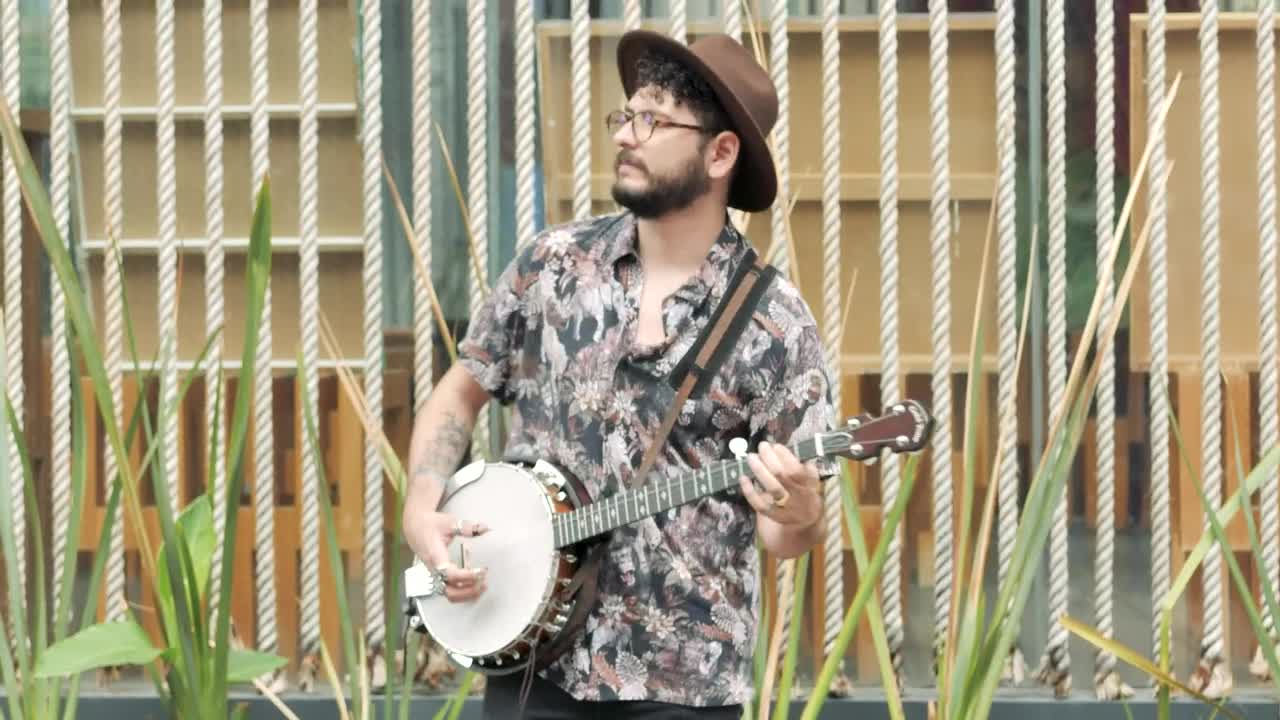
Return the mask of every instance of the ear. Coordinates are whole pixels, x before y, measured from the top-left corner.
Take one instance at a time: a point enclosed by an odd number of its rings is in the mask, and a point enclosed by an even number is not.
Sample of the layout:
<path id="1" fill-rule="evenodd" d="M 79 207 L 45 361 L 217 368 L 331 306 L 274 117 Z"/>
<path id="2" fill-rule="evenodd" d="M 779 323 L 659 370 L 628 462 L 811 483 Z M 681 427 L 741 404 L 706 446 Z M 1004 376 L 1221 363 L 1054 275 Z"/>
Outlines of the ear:
<path id="1" fill-rule="evenodd" d="M 732 173 L 737 163 L 740 146 L 740 140 L 734 132 L 725 131 L 718 134 L 707 143 L 706 154 L 709 175 L 714 179 L 721 179 L 728 178 Z"/>

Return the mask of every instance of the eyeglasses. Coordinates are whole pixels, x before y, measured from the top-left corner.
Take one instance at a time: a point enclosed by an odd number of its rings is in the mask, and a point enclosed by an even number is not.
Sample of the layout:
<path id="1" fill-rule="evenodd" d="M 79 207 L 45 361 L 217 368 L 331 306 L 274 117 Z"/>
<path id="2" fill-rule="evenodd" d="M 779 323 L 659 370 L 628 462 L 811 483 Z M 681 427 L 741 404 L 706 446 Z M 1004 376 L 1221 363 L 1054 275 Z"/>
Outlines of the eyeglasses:
<path id="1" fill-rule="evenodd" d="M 638 142 L 644 142 L 651 138 L 656 127 L 668 127 L 688 129 L 700 131 L 709 131 L 702 126 L 679 123 L 655 117 L 654 113 L 648 111 L 634 112 L 622 110 L 613 110 L 606 116 L 606 125 L 611 134 L 615 134 L 628 122 L 632 124 L 632 129 Z"/>

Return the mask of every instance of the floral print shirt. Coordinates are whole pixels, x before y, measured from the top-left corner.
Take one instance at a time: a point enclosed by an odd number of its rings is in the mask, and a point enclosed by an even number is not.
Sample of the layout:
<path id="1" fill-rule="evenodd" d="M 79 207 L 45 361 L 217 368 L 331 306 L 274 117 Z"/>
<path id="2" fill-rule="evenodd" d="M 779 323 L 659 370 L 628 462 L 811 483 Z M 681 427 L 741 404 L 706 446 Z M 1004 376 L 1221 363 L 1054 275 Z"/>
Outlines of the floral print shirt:
<path id="1" fill-rule="evenodd" d="M 666 340 L 647 347 L 636 342 L 643 272 L 638 256 L 634 215 L 623 213 L 574 222 L 545 230 L 514 258 L 480 308 L 476 308 L 458 359 L 498 401 L 511 407 L 507 454 L 546 459 L 575 474 L 595 501 L 629 484 L 675 396 L 668 376 L 708 323 L 749 245 L 728 220 L 699 270 L 661 305 Z M 726 490 L 613 531 L 601 565 L 597 601 L 576 644 L 541 673 L 580 700 L 649 700 L 699 706 L 740 704 L 752 698 L 752 655 L 756 640 L 760 587 L 755 512 L 737 490 Z M 778 274 L 705 393 L 686 402 L 653 469 L 670 480 L 732 455 L 727 446 L 733 437 L 794 443 L 835 426 L 829 379 L 816 322 L 796 288 Z M 819 473 L 829 477 L 835 466 L 819 459 Z"/>

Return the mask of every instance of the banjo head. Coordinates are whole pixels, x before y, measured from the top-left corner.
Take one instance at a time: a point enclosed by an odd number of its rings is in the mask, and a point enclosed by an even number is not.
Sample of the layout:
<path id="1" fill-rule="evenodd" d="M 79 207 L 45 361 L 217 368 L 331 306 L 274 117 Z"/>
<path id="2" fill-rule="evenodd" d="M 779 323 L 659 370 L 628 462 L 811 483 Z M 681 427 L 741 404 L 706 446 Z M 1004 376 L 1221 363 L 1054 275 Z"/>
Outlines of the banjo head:
<path id="1" fill-rule="evenodd" d="M 543 481 L 530 470 L 514 464 L 478 462 L 463 468 L 454 479 L 458 487 L 444 499 L 440 510 L 466 522 L 480 522 L 489 529 L 485 534 L 472 538 L 455 538 L 448 546 L 450 560 L 456 567 L 486 567 L 486 590 L 474 601 L 455 603 L 440 595 L 413 599 L 424 630 L 460 664 L 469 665 L 471 660 L 506 652 L 524 638 L 531 625 L 540 622 L 554 596 L 562 556 L 554 545 L 552 520 L 557 511 Z"/>

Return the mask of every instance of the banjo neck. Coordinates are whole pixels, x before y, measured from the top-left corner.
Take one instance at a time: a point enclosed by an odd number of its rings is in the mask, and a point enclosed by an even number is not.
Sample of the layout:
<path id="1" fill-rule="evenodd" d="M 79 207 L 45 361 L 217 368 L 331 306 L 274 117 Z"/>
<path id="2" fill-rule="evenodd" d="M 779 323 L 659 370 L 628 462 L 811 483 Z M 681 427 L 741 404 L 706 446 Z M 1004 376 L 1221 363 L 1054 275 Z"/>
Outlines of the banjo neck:
<path id="1" fill-rule="evenodd" d="M 665 511 L 738 486 L 738 477 L 754 477 L 743 453 L 735 450 L 736 458 L 718 461 L 708 466 L 673 479 L 657 479 L 591 503 L 555 518 L 553 529 L 556 548 L 564 548 Z M 841 456 L 860 461 L 876 458 L 885 450 L 895 453 L 919 451 L 923 447 L 932 428 L 933 421 L 923 407 L 913 401 L 904 401 L 894 405 L 887 414 L 875 418 L 863 415 L 850 419 L 844 429 L 818 434 L 811 438 L 787 446 L 800 462 L 831 456 Z"/>

